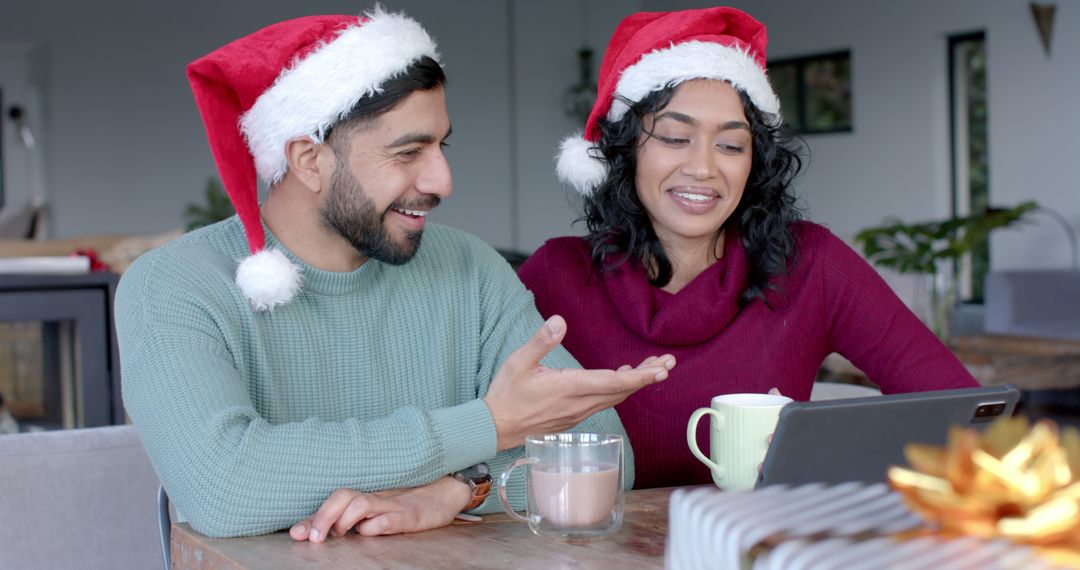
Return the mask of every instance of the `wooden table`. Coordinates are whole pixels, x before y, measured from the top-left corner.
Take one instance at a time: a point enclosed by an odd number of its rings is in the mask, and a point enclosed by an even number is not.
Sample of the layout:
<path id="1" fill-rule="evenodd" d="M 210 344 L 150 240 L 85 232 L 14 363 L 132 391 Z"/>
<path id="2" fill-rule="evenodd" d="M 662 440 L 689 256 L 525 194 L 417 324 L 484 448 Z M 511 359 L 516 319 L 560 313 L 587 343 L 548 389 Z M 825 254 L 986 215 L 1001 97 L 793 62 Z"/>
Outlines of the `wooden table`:
<path id="1" fill-rule="evenodd" d="M 504 569 L 597 568 L 647 569 L 662 568 L 668 521 L 668 503 L 672 488 L 635 491 L 627 493 L 623 525 L 615 534 L 605 539 L 586 543 L 571 544 L 534 536 L 525 523 L 513 521 L 505 514 L 486 515 L 480 523 L 457 522 L 447 527 L 415 534 L 378 537 L 363 537 L 353 534 L 328 540 L 322 543 L 295 542 L 284 532 L 249 538 L 215 539 L 198 534 L 186 524 L 173 524 L 171 549 L 173 568 L 208 570 L 275 569 L 476 568 Z"/>
<path id="2" fill-rule="evenodd" d="M 1055 390 L 1080 388 L 1080 341 L 990 334 L 955 336 L 949 339 L 948 346 L 974 377 L 984 386 L 1012 384 L 1024 390 Z M 867 385 L 872 385 L 864 373 L 840 355 L 833 352 L 823 362 L 823 369 L 827 371 L 832 380 Z"/>
<path id="3" fill-rule="evenodd" d="M 950 348 L 982 385 L 1014 384 L 1022 389 L 1033 390 L 1080 388 L 1080 342 L 1067 340 L 984 334 L 973 336 L 957 336 L 950 339 Z"/>

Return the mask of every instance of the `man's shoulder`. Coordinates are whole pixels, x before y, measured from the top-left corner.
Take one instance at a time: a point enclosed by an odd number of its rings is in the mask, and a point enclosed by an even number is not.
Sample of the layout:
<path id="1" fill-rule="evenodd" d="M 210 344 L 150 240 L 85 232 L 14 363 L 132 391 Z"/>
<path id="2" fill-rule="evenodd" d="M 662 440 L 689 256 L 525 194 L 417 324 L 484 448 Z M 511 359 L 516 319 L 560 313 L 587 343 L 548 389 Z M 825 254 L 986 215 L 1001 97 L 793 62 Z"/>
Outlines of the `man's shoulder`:
<path id="1" fill-rule="evenodd" d="M 236 232 L 234 225 L 240 226 L 234 217 L 220 222 L 191 231 L 159 247 L 153 249 L 140 256 L 131 267 L 137 270 L 140 266 L 151 265 L 157 266 L 183 264 L 181 268 L 190 270 L 193 266 L 200 267 L 224 260 L 228 260 L 234 264 L 237 256 L 232 243 L 236 240 L 230 235 Z"/>
<path id="2" fill-rule="evenodd" d="M 125 272 L 120 284 L 121 289 L 134 287 L 145 290 L 155 290 L 163 287 L 171 289 L 197 285 L 203 287 L 219 282 L 224 284 L 232 282 L 237 260 L 245 253 L 236 251 L 238 240 L 243 243 L 242 230 L 239 237 L 234 235 L 240 225 L 236 217 L 189 232 L 161 246 L 148 251 L 135 260 Z"/>

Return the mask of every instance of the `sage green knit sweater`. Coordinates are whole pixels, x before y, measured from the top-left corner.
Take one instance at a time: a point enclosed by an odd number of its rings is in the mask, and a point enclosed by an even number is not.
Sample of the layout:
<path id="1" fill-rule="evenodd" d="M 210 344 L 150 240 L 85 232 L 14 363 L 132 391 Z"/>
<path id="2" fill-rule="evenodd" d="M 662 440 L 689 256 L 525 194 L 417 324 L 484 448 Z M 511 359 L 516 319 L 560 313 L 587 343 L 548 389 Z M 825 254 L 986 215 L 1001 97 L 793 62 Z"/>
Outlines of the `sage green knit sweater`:
<path id="1" fill-rule="evenodd" d="M 182 237 L 139 258 L 125 273 L 116 294 L 116 319 L 122 367 L 124 404 L 173 502 L 197 531 L 212 536 L 256 535 L 285 528 L 314 513 L 332 491 L 340 487 L 369 491 L 416 486 L 485 460 L 496 478 L 512 460 L 522 455 L 521 448 L 496 454 L 496 431 L 489 411 L 481 399 L 500 364 L 542 324 L 531 297 L 502 258 L 475 236 L 430 224 L 418 254 L 406 265 L 394 266 L 371 260 L 349 274 L 315 269 L 286 252 L 303 270 L 303 288 L 291 302 L 270 312 L 253 312 L 233 281 L 237 260 L 249 255 L 240 222 L 234 217 Z M 606 409 L 577 426 L 576 431 L 625 433 L 614 411 Z M 578 367 L 561 347 L 543 362 L 551 367 Z M 517 508 L 524 504 L 520 476 L 510 494 Z M 633 485 L 633 461 L 627 445 L 625 486 Z M 476 512 L 499 511 L 494 492 Z M 268 247 L 283 248 L 267 230 Z"/>

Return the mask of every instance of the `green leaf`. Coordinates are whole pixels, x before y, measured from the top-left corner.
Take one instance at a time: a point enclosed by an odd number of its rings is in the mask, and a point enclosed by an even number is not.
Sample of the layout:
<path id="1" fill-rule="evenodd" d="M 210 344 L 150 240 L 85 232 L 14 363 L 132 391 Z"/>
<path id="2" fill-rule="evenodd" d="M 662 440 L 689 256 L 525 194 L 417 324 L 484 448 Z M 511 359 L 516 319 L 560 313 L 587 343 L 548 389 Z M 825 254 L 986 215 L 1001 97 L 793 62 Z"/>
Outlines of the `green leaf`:
<path id="1" fill-rule="evenodd" d="M 866 257 L 876 265 L 893 268 L 902 273 L 936 274 L 938 261 L 955 261 L 986 242 L 993 230 L 1026 221 L 1026 215 L 1039 207 L 1035 201 L 1027 201 L 1011 208 L 990 210 L 968 216 L 910 224 L 905 223 L 895 218 L 886 218 L 880 225 L 862 229 L 855 235 L 855 241 Z"/>
<path id="2" fill-rule="evenodd" d="M 206 204 L 189 204 L 182 213 L 186 223 L 187 232 L 223 220 L 233 215 L 235 211 L 228 196 L 222 189 L 221 185 L 216 179 L 211 177 L 207 183 L 205 192 Z"/>

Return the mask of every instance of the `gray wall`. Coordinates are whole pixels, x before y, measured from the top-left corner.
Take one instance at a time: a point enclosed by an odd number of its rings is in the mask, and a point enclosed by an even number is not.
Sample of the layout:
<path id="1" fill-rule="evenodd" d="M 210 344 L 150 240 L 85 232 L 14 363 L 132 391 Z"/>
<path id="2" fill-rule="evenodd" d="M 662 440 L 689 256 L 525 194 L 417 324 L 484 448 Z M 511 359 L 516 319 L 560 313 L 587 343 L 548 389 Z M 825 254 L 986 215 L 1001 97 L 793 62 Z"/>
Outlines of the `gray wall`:
<path id="1" fill-rule="evenodd" d="M 163 232 L 180 226 L 183 207 L 201 197 L 208 176 L 217 175 L 184 74 L 186 63 L 233 39 L 275 21 L 315 13 L 357 13 L 371 5 L 367 2 L 264 0 L 254 12 L 248 4 L 192 0 L 185 2 L 142 2 L 130 0 L 22 2 L 7 3 L 0 17 L 0 54 L 26 44 L 49 54 L 43 105 L 49 112 L 38 129 L 39 153 L 48 159 L 46 191 L 51 209 L 52 235 L 60 237 L 92 233 Z M 390 9 L 402 10 L 420 21 L 438 41 L 449 78 L 448 103 L 454 128 L 449 155 L 455 177 L 455 194 L 434 214 L 433 220 L 469 230 L 498 247 L 534 249 L 547 237 L 571 232 L 572 210 L 552 171 L 552 160 L 558 140 L 576 127 L 560 110 L 562 91 L 577 79 L 576 50 L 586 37 L 600 51 L 623 14 L 639 8 L 642 2 L 590 1 L 588 8 L 589 31 L 584 31 L 582 4 L 575 0 L 532 2 L 524 0 L 455 2 L 402 0 L 386 3 Z M 0 216 L 13 214 L 30 199 L 22 171 L 9 176 L 9 205 Z M 28 169 L 12 142 L 13 128 L 7 123 L 3 140 L 14 172 Z M 517 58 L 516 72 L 510 77 L 510 57 Z"/>
<path id="2" fill-rule="evenodd" d="M 1080 4 L 1059 2 L 1052 57 L 1044 57 L 1026 0 L 807 1 L 757 0 L 733 2 L 767 23 L 771 40 L 770 55 L 777 58 L 851 47 L 853 56 L 855 132 L 808 137 L 813 157 L 797 186 L 810 218 L 825 223 L 843 238 L 890 215 L 913 221 L 949 214 L 949 183 L 946 42 L 949 34 L 985 29 L 988 38 L 992 201 L 1008 205 L 1031 198 L 1064 214 L 1074 227 L 1080 226 L 1080 112 Z M 34 81 L 44 92 L 39 138 L 44 150 L 37 159 L 52 209 L 54 236 L 120 232 L 160 232 L 180 226 L 183 206 L 201 197 L 207 176 L 216 174 L 183 72 L 188 62 L 234 38 L 277 20 L 312 13 L 357 12 L 369 4 L 356 2 L 265 0 L 254 13 L 249 4 L 200 1 L 178 2 L 21 0 L 7 3 L 0 17 L 0 48 L 18 43 L 46 56 Z M 448 99 L 455 132 L 449 153 L 455 176 L 455 192 L 433 219 L 472 231 L 496 246 L 532 250 L 550 236 L 571 233 L 574 213 L 569 194 L 552 175 L 552 157 L 560 138 L 580 127 L 560 112 L 562 92 L 576 80 L 576 49 L 587 40 L 600 52 L 621 16 L 638 9 L 664 10 L 707 3 L 669 0 L 589 0 L 586 31 L 579 0 L 438 1 L 404 0 L 387 3 L 419 19 L 439 41 L 450 80 Z M 1070 254 L 1062 231 L 1046 217 L 1025 228 L 995 234 L 992 261 L 997 268 L 1064 266 Z M 3 134 L 10 185 L 20 165 L 8 123 Z M 12 198 L 30 194 L 9 188 Z"/>
<path id="3" fill-rule="evenodd" d="M 798 192 L 809 209 L 809 218 L 829 225 L 837 234 L 849 239 L 856 231 L 892 215 L 911 222 L 950 215 L 950 166 L 947 67 L 947 40 L 950 35 L 983 30 L 987 40 L 990 149 L 990 195 L 992 204 L 1013 205 L 1030 198 L 1063 214 L 1075 229 L 1080 226 L 1080 111 L 1080 2 L 1058 2 L 1051 57 L 1045 56 L 1026 0 L 911 0 L 900 2 L 857 0 L 748 0 L 730 2 L 767 24 L 770 59 L 851 48 L 852 54 L 854 133 L 807 136 L 812 159 L 798 182 Z M 995 232 L 992 239 L 992 265 L 995 269 L 1069 266 L 1070 253 L 1064 230 L 1043 214 L 1029 226 Z M 649 0 L 645 9 L 660 10 L 709 6 L 710 2 Z"/>

